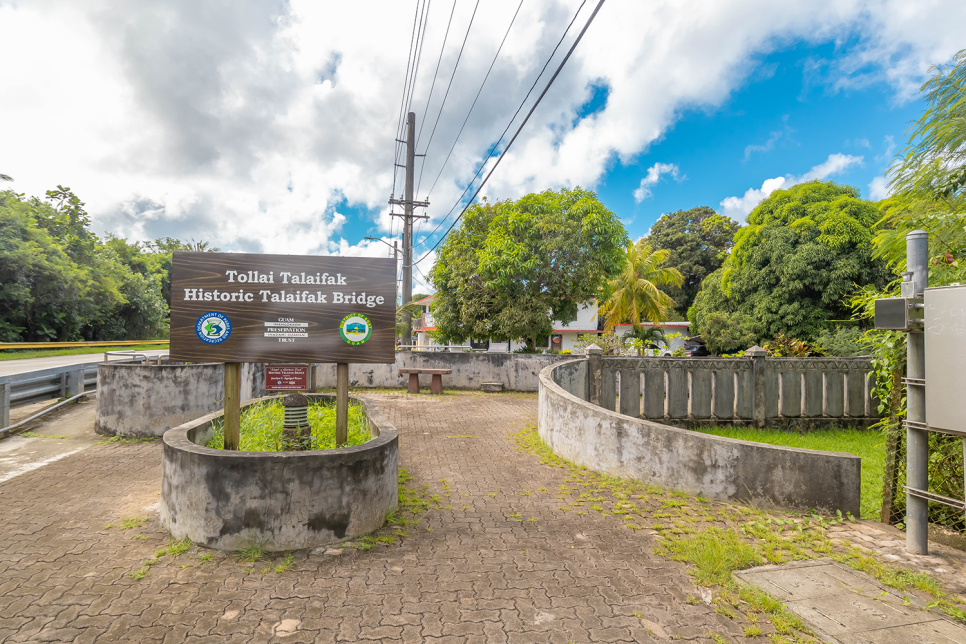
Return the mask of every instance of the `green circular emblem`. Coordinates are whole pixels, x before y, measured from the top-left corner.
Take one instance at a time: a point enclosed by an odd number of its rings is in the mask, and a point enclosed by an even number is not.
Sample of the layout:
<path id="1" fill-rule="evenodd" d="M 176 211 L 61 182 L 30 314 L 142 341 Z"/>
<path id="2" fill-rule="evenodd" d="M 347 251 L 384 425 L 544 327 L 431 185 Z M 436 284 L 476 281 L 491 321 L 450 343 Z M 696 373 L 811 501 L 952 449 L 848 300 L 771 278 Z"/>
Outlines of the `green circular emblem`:
<path id="1" fill-rule="evenodd" d="M 340 332 L 343 339 L 350 345 L 360 345 L 367 341 L 371 335 L 372 329 L 370 320 L 365 315 L 359 314 L 350 314 L 341 321 L 340 328 Z"/>

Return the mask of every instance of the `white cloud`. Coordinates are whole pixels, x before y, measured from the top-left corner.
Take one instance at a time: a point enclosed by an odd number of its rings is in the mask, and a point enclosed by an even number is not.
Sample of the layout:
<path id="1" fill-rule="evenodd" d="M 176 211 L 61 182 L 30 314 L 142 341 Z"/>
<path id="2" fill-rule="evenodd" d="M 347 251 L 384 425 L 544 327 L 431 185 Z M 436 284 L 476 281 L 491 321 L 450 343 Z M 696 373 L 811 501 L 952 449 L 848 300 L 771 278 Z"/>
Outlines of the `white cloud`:
<path id="1" fill-rule="evenodd" d="M 835 153 L 829 155 L 826 161 L 813 167 L 800 176 L 787 175 L 764 180 L 761 189 L 750 188 L 740 197 L 734 196 L 728 197 L 720 202 L 724 214 L 734 219 L 741 220 L 749 213 L 764 199 L 770 196 L 775 190 L 788 188 L 799 183 L 814 180 L 823 180 L 833 175 L 838 174 L 855 165 L 862 163 L 863 157 Z"/>
<path id="2" fill-rule="evenodd" d="M 348 213 L 367 212 L 374 231 L 389 232 L 387 197 L 393 186 L 393 150 L 408 45 L 404 33 L 412 21 L 412 3 L 319 3 L 308 0 L 243 0 L 223 6 L 184 0 L 140 4 L 117 0 L 37 0 L 0 4 L 0 59 L 18 63 L 4 66 L 0 171 L 15 177 L 15 190 L 38 196 L 58 183 L 72 187 L 86 202 L 96 229 L 139 239 L 167 235 L 208 240 L 225 249 L 292 253 L 367 252 L 370 246 L 345 239 Z M 662 137 L 685 109 L 718 107 L 759 70 L 761 57 L 790 43 L 841 43 L 835 62 L 819 65 L 816 80 L 834 89 L 877 82 L 890 83 L 900 101 L 912 96 L 930 66 L 946 60 L 960 48 L 966 3 L 942 0 L 926 4 L 903 1 L 819 0 L 808 3 L 765 0 L 660 0 L 607 4 L 486 188 L 492 197 L 515 197 L 532 190 L 578 185 L 593 187 L 617 158 L 628 163 Z M 538 0 L 525 3 L 461 138 L 430 200 L 433 225 L 451 208 L 485 152 L 504 127 L 579 4 L 578 0 Z M 419 198 L 425 198 L 505 31 L 516 2 L 482 2 L 431 147 L 425 148 L 442 93 L 438 82 L 418 152 L 428 154 Z M 421 121 L 450 7 L 433 2 L 413 106 Z M 458 3 L 439 78 L 448 80 L 473 5 Z M 592 115 L 580 117 L 594 85 L 608 88 L 607 104 Z M 589 2 L 574 28 L 591 12 Z"/>
<path id="3" fill-rule="evenodd" d="M 739 220 L 745 216 L 764 199 L 771 195 L 775 190 L 788 186 L 788 180 L 785 176 L 764 180 L 761 189 L 749 188 L 742 197 L 731 196 L 726 198 L 720 202 L 723 209 L 723 214 L 732 218 Z"/>
<path id="4" fill-rule="evenodd" d="M 791 139 L 791 135 L 796 131 L 788 125 L 789 116 L 787 114 L 782 117 L 783 125 L 783 129 L 771 132 L 769 139 L 763 144 L 759 145 L 751 144 L 747 146 L 744 151 L 744 160 L 747 161 L 749 159 L 752 152 L 758 152 L 765 153 L 773 150 L 777 142 L 784 137 L 786 141 Z"/>
<path id="5" fill-rule="evenodd" d="M 668 174 L 677 180 L 679 176 L 679 167 L 675 164 L 662 163 L 658 162 L 648 168 L 647 173 L 641 180 L 639 187 L 633 191 L 634 200 L 639 203 L 651 196 L 651 187 L 659 182 L 662 175 Z"/>
<path id="6" fill-rule="evenodd" d="M 835 153 L 830 155 L 826 161 L 820 164 L 815 166 L 798 178 L 795 183 L 814 180 L 823 180 L 833 175 L 841 173 L 854 165 L 860 165 L 865 157 Z"/>
<path id="7" fill-rule="evenodd" d="M 885 177 L 876 177 L 868 184 L 869 194 L 869 198 L 874 201 L 878 201 L 886 198 L 889 196 L 888 181 Z"/>

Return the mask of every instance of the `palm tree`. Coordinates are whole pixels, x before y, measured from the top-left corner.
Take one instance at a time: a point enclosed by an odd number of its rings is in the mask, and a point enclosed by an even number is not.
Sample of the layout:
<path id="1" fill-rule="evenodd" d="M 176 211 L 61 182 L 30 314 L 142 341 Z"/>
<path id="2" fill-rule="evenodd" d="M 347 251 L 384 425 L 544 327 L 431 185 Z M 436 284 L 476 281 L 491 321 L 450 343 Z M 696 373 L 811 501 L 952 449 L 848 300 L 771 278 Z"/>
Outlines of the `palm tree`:
<path id="1" fill-rule="evenodd" d="M 661 286 L 672 285 L 681 286 L 684 278 L 676 268 L 660 266 L 668 260 L 669 250 L 654 250 L 642 239 L 635 243 L 628 243 L 626 262 L 620 274 L 609 282 L 610 296 L 600 308 L 599 313 L 605 316 L 605 330 L 612 331 L 616 325 L 629 320 L 635 335 L 642 332 L 641 319 L 646 318 L 657 324 L 666 320 L 675 303 L 672 298 L 660 290 Z"/>
<path id="2" fill-rule="evenodd" d="M 629 339 L 640 340 L 640 346 L 638 350 L 638 355 L 652 346 L 657 347 L 659 342 L 666 342 L 665 334 L 661 327 L 640 327 L 636 329 L 627 330 L 623 335 L 625 341 Z"/>

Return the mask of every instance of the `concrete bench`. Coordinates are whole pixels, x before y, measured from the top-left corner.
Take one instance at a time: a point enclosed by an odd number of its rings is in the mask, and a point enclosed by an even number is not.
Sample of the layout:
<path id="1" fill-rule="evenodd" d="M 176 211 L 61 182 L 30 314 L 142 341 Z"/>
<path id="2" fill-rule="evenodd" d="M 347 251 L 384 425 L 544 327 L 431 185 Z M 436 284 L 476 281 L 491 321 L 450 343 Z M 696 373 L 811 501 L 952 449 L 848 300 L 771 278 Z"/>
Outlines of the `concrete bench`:
<path id="1" fill-rule="evenodd" d="M 452 374 L 452 369 L 424 369 L 412 368 L 410 369 L 399 369 L 399 374 L 409 374 L 408 391 L 414 394 L 419 393 L 419 385 L 418 376 L 422 374 L 432 375 L 431 386 L 431 394 L 441 394 L 443 390 L 441 376 L 445 374 Z"/>

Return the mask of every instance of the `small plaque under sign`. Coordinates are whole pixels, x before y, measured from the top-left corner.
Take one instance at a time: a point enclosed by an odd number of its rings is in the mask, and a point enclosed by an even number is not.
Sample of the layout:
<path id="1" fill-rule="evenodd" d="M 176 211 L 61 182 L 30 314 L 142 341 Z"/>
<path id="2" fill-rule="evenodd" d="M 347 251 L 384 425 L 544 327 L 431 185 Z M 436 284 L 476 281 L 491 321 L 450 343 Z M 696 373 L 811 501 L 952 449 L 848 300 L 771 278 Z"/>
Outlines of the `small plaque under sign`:
<path id="1" fill-rule="evenodd" d="M 265 370 L 265 389 L 272 391 L 286 390 L 307 391 L 309 387 L 309 366 L 305 365 L 266 365 Z"/>

